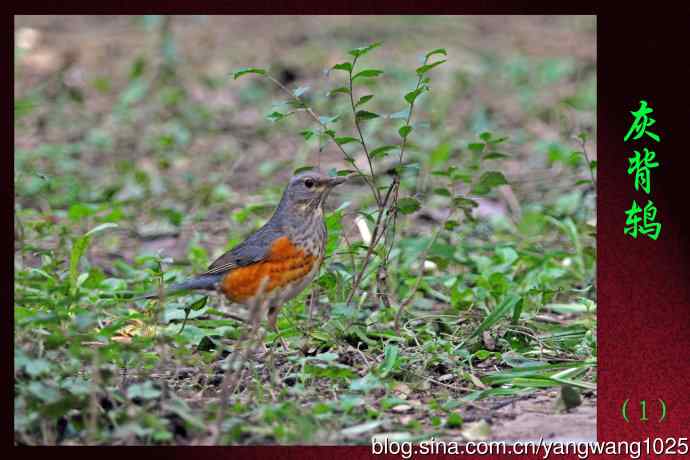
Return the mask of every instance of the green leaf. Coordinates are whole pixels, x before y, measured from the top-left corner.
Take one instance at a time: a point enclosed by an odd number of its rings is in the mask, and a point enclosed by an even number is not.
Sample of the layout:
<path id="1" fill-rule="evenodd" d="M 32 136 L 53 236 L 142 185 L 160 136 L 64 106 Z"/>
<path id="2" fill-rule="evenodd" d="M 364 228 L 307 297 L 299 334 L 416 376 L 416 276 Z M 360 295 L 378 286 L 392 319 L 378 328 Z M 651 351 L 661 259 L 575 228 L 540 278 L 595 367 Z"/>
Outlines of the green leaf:
<path id="1" fill-rule="evenodd" d="M 194 311 L 200 310 L 205 307 L 206 304 L 208 300 L 208 296 L 203 296 L 202 298 L 192 303 L 189 307 L 192 310 L 196 310 Z"/>
<path id="2" fill-rule="evenodd" d="M 297 168 L 293 171 L 293 175 L 296 175 L 302 172 L 306 171 L 310 171 L 314 169 L 314 167 L 312 166 L 303 166 L 298 168 Z"/>
<path id="3" fill-rule="evenodd" d="M 33 377 L 46 373 L 51 369 L 50 363 L 49 361 L 40 358 L 36 359 L 29 359 L 25 365 L 25 369 L 28 374 Z"/>
<path id="4" fill-rule="evenodd" d="M 378 114 L 364 110 L 358 110 L 355 115 L 357 120 L 368 120 L 376 118 L 380 117 L 379 116 Z"/>
<path id="5" fill-rule="evenodd" d="M 567 161 L 570 165 L 576 166 L 580 164 L 581 159 L 585 157 L 583 152 L 572 152 Z"/>
<path id="6" fill-rule="evenodd" d="M 369 94 L 370 95 L 365 95 L 359 98 L 359 100 L 355 103 L 355 107 L 357 107 L 363 104 L 364 104 L 370 100 L 374 97 L 373 95 Z"/>
<path id="7" fill-rule="evenodd" d="M 337 64 L 333 66 L 334 71 L 335 70 L 339 70 L 349 72 L 353 71 L 352 70 L 352 64 L 349 62 L 345 62 L 343 63 Z"/>
<path id="8" fill-rule="evenodd" d="M 440 144 L 431 152 L 430 156 L 430 160 L 432 167 L 437 167 L 442 164 L 446 162 L 449 158 L 451 150 L 451 146 L 450 143 L 445 142 Z"/>
<path id="9" fill-rule="evenodd" d="M 327 93 L 327 97 L 328 96 L 341 93 L 344 94 L 350 94 L 350 89 L 346 87 L 342 86 L 344 87 L 339 87 L 334 89 Z"/>
<path id="10" fill-rule="evenodd" d="M 301 100 L 303 99 L 293 99 L 285 102 L 286 105 L 290 108 L 298 109 L 302 109 L 306 106 L 304 101 Z"/>
<path id="11" fill-rule="evenodd" d="M 406 94 L 405 94 L 404 98 L 409 104 L 413 104 L 418 96 L 423 93 L 423 92 L 425 88 L 421 87 L 418 88 Z"/>
<path id="12" fill-rule="evenodd" d="M 449 414 L 446 420 L 446 426 L 449 428 L 458 428 L 462 426 L 463 422 L 463 420 L 460 414 L 456 412 L 454 412 Z"/>
<path id="13" fill-rule="evenodd" d="M 306 141 L 307 141 L 315 135 L 315 132 L 312 130 L 305 130 L 301 132 L 300 133 Z"/>
<path id="14" fill-rule="evenodd" d="M 77 221 L 93 215 L 96 213 L 96 208 L 83 203 L 75 203 L 70 206 L 67 214 L 70 220 Z"/>
<path id="15" fill-rule="evenodd" d="M 80 283 L 78 282 L 79 276 L 79 262 L 89 246 L 92 236 L 107 229 L 117 227 L 119 226 L 114 223 L 105 223 L 95 227 L 82 236 L 75 240 L 74 239 L 70 255 L 70 266 L 69 271 L 70 289 L 72 294 L 76 293 L 77 290 Z"/>
<path id="16" fill-rule="evenodd" d="M 235 80 L 244 75 L 252 73 L 261 75 L 265 75 L 267 74 L 266 70 L 259 68 L 242 68 L 233 72 L 233 79 Z"/>
<path id="17" fill-rule="evenodd" d="M 127 397 L 131 399 L 140 398 L 145 400 L 150 399 L 155 399 L 161 395 L 161 391 L 154 387 L 152 381 L 147 381 L 141 384 L 136 384 L 130 385 L 127 389 Z"/>
<path id="18" fill-rule="evenodd" d="M 489 193 L 495 187 L 508 184 L 508 183 L 505 177 L 501 172 L 494 171 L 484 172 L 480 178 L 478 183 L 474 187 L 471 193 L 475 194 L 482 195 Z"/>
<path id="19" fill-rule="evenodd" d="M 133 63 L 130 70 L 129 75 L 129 80 L 135 80 L 142 76 L 146 68 L 146 59 L 142 56 L 138 56 Z"/>
<path id="20" fill-rule="evenodd" d="M 508 158 L 508 155 L 498 152 L 494 151 L 486 154 L 483 158 L 485 160 L 494 160 L 499 159 Z"/>
<path id="21" fill-rule="evenodd" d="M 481 140 L 485 141 L 483 142 L 488 142 L 490 141 L 492 137 L 492 133 L 488 132 L 482 132 L 479 136 Z"/>
<path id="22" fill-rule="evenodd" d="M 142 78 L 140 79 L 136 79 L 131 82 L 119 96 L 118 106 L 125 108 L 135 104 L 143 99 L 146 95 L 149 89 L 149 82 Z"/>
<path id="23" fill-rule="evenodd" d="M 403 125 L 398 131 L 400 136 L 403 138 L 406 138 L 410 133 L 413 129 L 412 126 L 408 125 Z"/>
<path id="24" fill-rule="evenodd" d="M 519 302 L 515 307 L 513 311 L 511 322 L 512 325 L 518 324 L 518 322 L 521 316 L 523 307 L 523 303 Z"/>
<path id="25" fill-rule="evenodd" d="M 332 123 L 333 123 L 339 119 L 340 115 L 336 115 L 331 117 L 327 116 L 321 116 L 319 117 L 319 121 L 324 125 L 326 125 Z"/>
<path id="26" fill-rule="evenodd" d="M 426 60 L 427 59 L 434 55 L 440 54 L 445 56 L 447 53 L 446 49 L 442 48 L 438 48 L 429 52 L 425 55 Z"/>
<path id="27" fill-rule="evenodd" d="M 300 97 L 310 89 L 308 86 L 304 86 L 296 89 L 293 93 L 294 96 L 296 97 Z"/>
<path id="28" fill-rule="evenodd" d="M 384 378 L 394 369 L 397 363 L 399 355 L 399 349 L 397 345 L 391 344 L 385 345 L 384 354 L 384 359 L 379 368 L 379 375 Z"/>
<path id="29" fill-rule="evenodd" d="M 277 111 L 274 111 L 267 115 L 268 119 L 273 122 L 276 122 L 284 118 L 285 118 L 286 115 L 282 113 Z"/>
<path id="30" fill-rule="evenodd" d="M 435 67 L 442 64 L 446 62 L 446 60 L 442 60 L 430 64 L 426 64 L 416 69 L 416 73 L 419 75 L 423 75 L 424 74 Z"/>
<path id="31" fill-rule="evenodd" d="M 25 97 L 27 98 L 15 99 L 14 104 L 14 112 L 15 120 L 18 120 L 24 116 L 29 114 L 38 104 L 34 98 Z"/>
<path id="32" fill-rule="evenodd" d="M 400 147 L 397 145 L 385 145 L 380 147 L 379 147 L 370 152 L 370 157 L 375 158 L 381 156 L 385 156 L 392 150 L 398 149 Z"/>
<path id="33" fill-rule="evenodd" d="M 360 57 L 366 54 L 372 50 L 380 46 L 382 42 L 376 42 L 364 47 L 359 47 L 348 51 L 349 54 L 355 57 Z"/>
<path id="34" fill-rule="evenodd" d="M 479 204 L 475 201 L 465 197 L 460 196 L 456 196 L 453 200 L 454 205 L 457 207 L 464 209 L 468 209 L 470 210 L 474 208 L 479 206 Z"/>
<path id="35" fill-rule="evenodd" d="M 452 231 L 456 229 L 461 224 L 456 220 L 452 219 L 448 219 L 450 220 L 447 220 L 444 226 L 445 229 L 449 231 Z"/>
<path id="36" fill-rule="evenodd" d="M 487 316 L 477 329 L 473 332 L 472 337 L 476 337 L 477 336 L 497 323 L 501 319 L 509 314 L 512 310 L 518 306 L 518 302 L 522 303 L 522 299 L 518 296 L 513 294 L 514 295 L 509 295 L 492 311 Z"/>
<path id="37" fill-rule="evenodd" d="M 546 363 L 543 361 L 536 360 L 528 358 L 516 352 L 512 351 L 507 351 L 501 355 L 501 358 L 504 363 L 513 368 L 543 367 Z M 516 307 L 516 311 L 518 310 Z"/>
<path id="38" fill-rule="evenodd" d="M 385 73 L 381 70 L 375 69 L 366 69 L 359 72 L 352 77 L 353 82 L 354 81 L 358 78 L 363 77 L 377 77 Z"/>
<path id="39" fill-rule="evenodd" d="M 84 234 L 84 236 L 89 236 L 89 237 L 108 229 L 118 227 L 118 225 L 111 222 L 109 222 L 104 224 L 98 225 L 93 228 Z"/>
<path id="40" fill-rule="evenodd" d="M 34 396 L 49 404 L 53 404 L 60 400 L 61 397 L 58 390 L 41 382 L 37 381 L 33 381 L 27 386 L 27 390 Z"/>
<path id="41" fill-rule="evenodd" d="M 352 137 L 337 137 L 334 139 L 337 145 L 344 145 L 353 142 L 360 142 L 360 140 L 356 138 Z"/>
<path id="42" fill-rule="evenodd" d="M 400 213 L 405 214 L 410 214 L 418 210 L 421 206 L 418 200 L 414 198 L 410 197 L 403 197 L 398 202 L 398 209 Z"/>
<path id="43" fill-rule="evenodd" d="M 508 137 L 504 136 L 504 137 L 497 138 L 493 138 L 487 141 L 490 144 L 494 145 L 505 142 L 507 139 L 508 141 Z"/>
<path id="44" fill-rule="evenodd" d="M 476 152 L 480 152 L 484 149 L 486 144 L 482 143 L 470 143 L 467 145 L 468 149 L 469 149 Z"/>

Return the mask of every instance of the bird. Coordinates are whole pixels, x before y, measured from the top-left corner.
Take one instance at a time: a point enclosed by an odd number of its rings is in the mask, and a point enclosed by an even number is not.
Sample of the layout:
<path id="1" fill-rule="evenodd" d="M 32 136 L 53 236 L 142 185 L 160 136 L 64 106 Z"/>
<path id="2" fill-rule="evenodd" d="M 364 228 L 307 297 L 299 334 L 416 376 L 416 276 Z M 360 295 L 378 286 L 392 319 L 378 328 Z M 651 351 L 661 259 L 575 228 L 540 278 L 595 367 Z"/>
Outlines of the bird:
<path id="1" fill-rule="evenodd" d="M 283 304 L 300 294 L 315 277 L 324 258 L 327 234 L 324 218 L 323 205 L 332 189 L 346 181 L 349 176 L 329 176 L 317 170 L 310 170 L 295 175 L 290 179 L 272 216 L 260 229 L 211 263 L 206 272 L 171 286 L 164 291 L 166 295 L 188 290 L 207 290 L 221 292 L 229 301 L 255 308 L 258 304 L 267 309 L 267 324 L 273 330 L 277 331 L 276 323 L 278 314 Z M 140 298 L 147 299 L 159 298 L 160 294 L 154 293 Z"/>

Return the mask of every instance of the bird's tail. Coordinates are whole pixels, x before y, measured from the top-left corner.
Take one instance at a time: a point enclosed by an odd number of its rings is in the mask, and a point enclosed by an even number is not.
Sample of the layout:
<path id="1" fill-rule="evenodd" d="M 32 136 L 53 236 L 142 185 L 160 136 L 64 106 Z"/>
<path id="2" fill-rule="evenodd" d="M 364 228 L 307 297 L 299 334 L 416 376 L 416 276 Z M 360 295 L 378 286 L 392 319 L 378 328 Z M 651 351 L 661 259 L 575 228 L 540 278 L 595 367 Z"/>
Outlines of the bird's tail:
<path id="1" fill-rule="evenodd" d="M 220 282 L 224 274 L 214 274 L 210 275 L 203 275 L 166 287 L 164 293 L 165 297 L 182 291 L 191 290 L 215 290 L 219 282 Z M 160 292 L 154 292 L 147 295 L 135 298 L 134 300 L 152 299 L 160 297 Z"/>

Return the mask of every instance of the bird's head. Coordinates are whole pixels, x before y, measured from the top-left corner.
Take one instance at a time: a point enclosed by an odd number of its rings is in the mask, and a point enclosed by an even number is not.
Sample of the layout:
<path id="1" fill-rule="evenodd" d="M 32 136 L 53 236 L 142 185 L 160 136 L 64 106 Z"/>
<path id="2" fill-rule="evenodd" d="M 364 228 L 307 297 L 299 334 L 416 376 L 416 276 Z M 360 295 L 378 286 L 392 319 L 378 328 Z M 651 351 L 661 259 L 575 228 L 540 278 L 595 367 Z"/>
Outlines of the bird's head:
<path id="1" fill-rule="evenodd" d="M 298 174 L 292 177 L 285 191 L 283 199 L 300 211 L 315 210 L 319 209 L 323 204 L 330 191 L 336 186 L 346 181 L 347 176 L 343 176 L 335 177 L 326 175 L 318 171 L 307 171 Z"/>

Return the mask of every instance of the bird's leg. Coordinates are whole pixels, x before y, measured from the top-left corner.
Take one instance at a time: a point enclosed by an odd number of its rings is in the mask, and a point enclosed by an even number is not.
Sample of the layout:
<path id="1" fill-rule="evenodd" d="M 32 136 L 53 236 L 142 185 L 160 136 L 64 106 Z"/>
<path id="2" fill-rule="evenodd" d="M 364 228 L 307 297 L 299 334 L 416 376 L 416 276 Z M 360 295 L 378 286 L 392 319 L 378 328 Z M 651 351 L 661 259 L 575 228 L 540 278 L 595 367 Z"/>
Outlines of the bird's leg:
<path id="1" fill-rule="evenodd" d="M 221 311 L 229 318 L 241 323 L 246 324 L 248 323 L 248 319 L 242 317 L 228 312 L 227 309 L 226 298 L 222 290 L 220 288 L 216 290 L 220 294 L 220 303 Z M 221 358 L 221 362 L 230 362 L 229 359 L 235 353 L 229 353 L 225 358 Z M 220 358 L 223 351 L 219 351 L 218 357 Z M 237 350 L 234 351 L 237 352 Z"/>
<path id="2" fill-rule="evenodd" d="M 284 338 L 281 336 L 280 332 L 277 327 L 278 308 L 270 308 L 268 314 L 268 327 L 277 334 L 277 337 L 280 341 L 285 351 L 289 351 L 288 345 Z"/>

